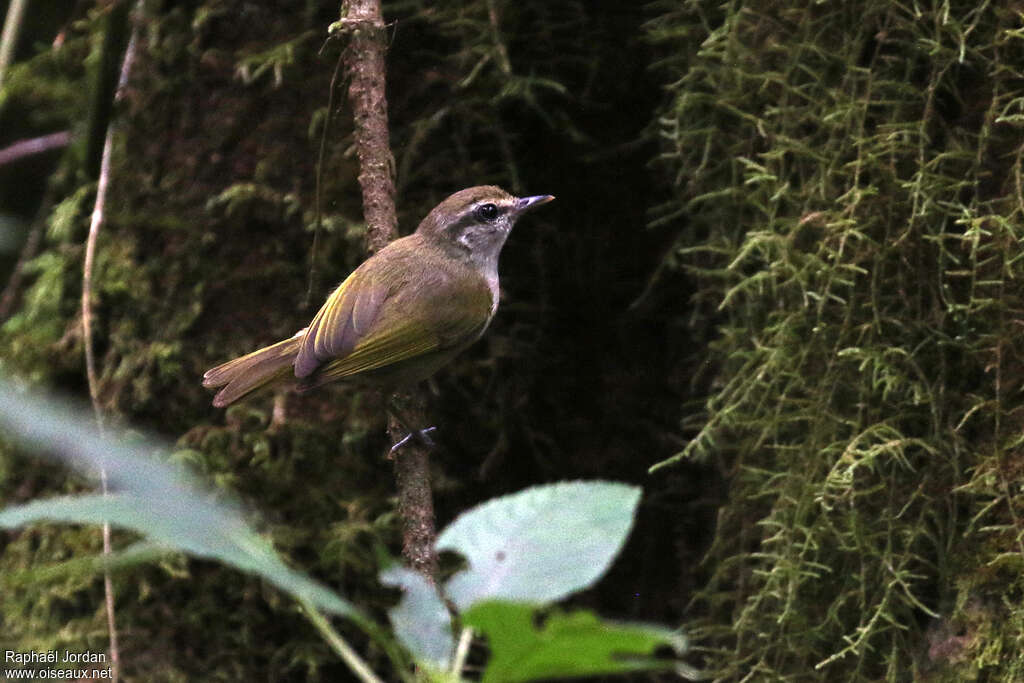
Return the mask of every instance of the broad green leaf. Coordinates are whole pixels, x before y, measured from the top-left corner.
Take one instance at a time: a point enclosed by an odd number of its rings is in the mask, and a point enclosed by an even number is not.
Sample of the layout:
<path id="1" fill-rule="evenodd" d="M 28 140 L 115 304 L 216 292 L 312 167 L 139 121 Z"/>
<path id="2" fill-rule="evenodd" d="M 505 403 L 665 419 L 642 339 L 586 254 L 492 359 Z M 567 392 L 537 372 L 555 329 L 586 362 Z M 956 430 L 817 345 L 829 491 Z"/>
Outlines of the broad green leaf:
<path id="1" fill-rule="evenodd" d="M 599 482 L 570 482 L 534 487 L 518 493 L 491 500 L 459 516 L 439 537 L 436 547 L 460 552 L 468 560 L 469 568 L 455 575 L 446 585 L 445 592 L 461 612 L 484 599 L 502 599 L 520 602 L 547 603 L 588 587 L 602 575 L 621 548 L 629 532 L 641 492 L 638 487 L 616 483 Z"/>
<path id="2" fill-rule="evenodd" d="M 508 683 L 540 679 L 598 675 L 651 670 L 674 670 L 692 676 L 693 670 L 674 659 L 653 657 L 655 650 L 667 646 L 680 656 L 686 649 L 686 639 L 678 633 L 653 625 L 604 622 L 590 611 L 551 612 L 539 627 L 535 622 L 535 607 L 516 603 L 489 601 L 476 604 L 461 616 L 464 623 L 487 636 L 491 653 L 482 681 L 486 683 Z"/>
<path id="3" fill-rule="evenodd" d="M 419 663 L 437 671 L 443 671 L 449 668 L 454 646 L 450 615 L 435 587 L 422 575 L 412 570 L 399 566 L 395 566 L 381 572 L 380 577 L 382 583 L 401 588 L 404 594 L 400 603 L 388 612 L 395 634 Z"/>
<path id="4" fill-rule="evenodd" d="M 162 543 L 200 557 L 217 559 L 239 569 L 259 575 L 276 586 L 323 609 L 348 616 L 360 616 L 350 604 L 328 588 L 287 567 L 270 545 L 249 528 L 237 507 L 214 499 L 212 494 L 204 492 L 182 471 L 137 453 L 156 449 L 155 444 L 137 444 L 133 449 L 98 434 L 89 419 L 70 409 L 57 409 L 46 402 L 18 393 L 0 382 L 0 423 L 7 435 L 42 454 L 64 462 L 84 474 L 96 476 L 103 465 L 113 494 L 54 498 L 0 510 L 0 527 L 13 527 L 42 520 L 98 524 L 105 521 L 136 531 Z"/>

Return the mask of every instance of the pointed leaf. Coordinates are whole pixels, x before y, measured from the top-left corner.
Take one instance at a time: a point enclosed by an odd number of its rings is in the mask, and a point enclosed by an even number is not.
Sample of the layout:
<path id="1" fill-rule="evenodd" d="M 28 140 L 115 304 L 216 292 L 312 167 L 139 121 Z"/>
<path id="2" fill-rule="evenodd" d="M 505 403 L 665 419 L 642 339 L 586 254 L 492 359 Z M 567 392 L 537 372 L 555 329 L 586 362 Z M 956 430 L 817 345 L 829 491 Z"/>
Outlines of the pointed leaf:
<path id="1" fill-rule="evenodd" d="M 454 646 L 450 615 L 435 587 L 421 574 L 400 566 L 395 566 L 381 572 L 380 577 L 383 584 L 399 587 L 405 592 L 401 602 L 388 612 L 395 634 L 421 666 L 425 665 L 436 671 L 443 671 L 449 668 Z"/>

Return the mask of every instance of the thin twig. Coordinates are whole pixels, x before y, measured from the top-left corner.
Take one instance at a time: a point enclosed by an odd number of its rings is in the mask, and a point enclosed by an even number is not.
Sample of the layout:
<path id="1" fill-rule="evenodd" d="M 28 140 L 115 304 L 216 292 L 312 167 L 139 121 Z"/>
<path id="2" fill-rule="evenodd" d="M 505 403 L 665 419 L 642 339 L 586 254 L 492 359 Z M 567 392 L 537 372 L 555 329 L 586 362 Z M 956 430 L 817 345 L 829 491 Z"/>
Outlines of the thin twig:
<path id="1" fill-rule="evenodd" d="M 461 632 L 459 638 L 454 656 L 452 660 L 451 673 L 460 678 L 473 640 L 473 630 L 468 627 L 464 627 Z"/>
<path id="2" fill-rule="evenodd" d="M 95 201 L 91 217 L 90 228 L 87 239 L 84 259 L 81 301 L 84 349 L 88 384 L 92 405 L 97 423 L 102 431 L 104 419 L 100 402 L 99 389 L 92 332 L 93 322 L 91 300 L 96 246 L 100 230 L 104 221 L 105 205 L 109 181 L 112 140 L 112 128 L 108 128 L 103 151 Z M 105 492 L 105 474 L 101 473 Z"/>
<path id="3" fill-rule="evenodd" d="M 0 87 L 3 84 L 8 67 L 13 61 L 15 55 L 19 34 L 28 0 L 11 0 L 7 12 L 2 34 L 0 38 Z"/>
<path id="4" fill-rule="evenodd" d="M 109 180 L 112 139 L 112 126 L 108 128 L 103 151 L 96 199 L 92 215 L 83 268 L 82 301 L 82 324 L 87 376 L 91 401 L 99 430 L 103 432 L 104 420 L 100 400 L 92 332 L 92 312 L 91 307 L 92 285 L 96 243 L 104 218 L 105 202 Z M 119 672 L 119 651 L 117 635 L 113 588 L 109 570 L 104 570 L 104 587 L 112 672 L 112 680 L 117 681 Z M 112 552 L 110 522 L 103 522 L 102 529 L 103 555 L 108 557 Z M 107 473 L 105 467 L 100 467 L 101 490 L 104 496 L 108 493 Z"/>
<path id="5" fill-rule="evenodd" d="M 84 257 L 81 307 L 85 358 L 90 396 L 98 427 L 102 431 L 104 427 L 104 418 L 100 398 L 100 392 L 93 341 L 92 291 L 96 247 L 99 234 L 105 219 L 105 205 L 109 187 L 114 128 L 114 121 L 109 121 L 107 127 L 101 159 L 97 190 Z M 117 681 L 119 677 L 120 661 L 113 586 L 109 570 L 104 570 L 105 601 L 111 662 L 111 679 Z M 114 100 L 122 97 L 134 62 L 138 35 L 138 24 L 136 21 L 124 54 Z M 104 522 L 102 527 L 103 555 L 108 558 L 112 553 L 111 530 L 109 522 Z M 106 469 L 101 466 L 100 471 L 101 490 L 104 496 L 109 492 Z M 136 8 L 141 12 L 142 0 L 138 0 Z"/>
<path id="6" fill-rule="evenodd" d="M 351 37 L 345 55 L 349 84 L 349 98 L 353 116 L 355 145 L 360 164 L 359 178 L 367 227 L 366 236 L 367 252 L 376 253 L 397 236 L 397 221 L 395 208 L 394 159 L 390 148 L 385 90 L 385 29 L 379 0 L 345 0 L 341 25 Z M 403 554 L 408 564 L 434 582 L 437 571 L 433 501 L 429 478 L 429 453 L 418 441 L 412 440 L 394 459 L 400 513 L 403 521 Z M 406 391 L 401 398 L 405 414 L 414 427 L 425 424 L 425 397 L 420 391 Z M 405 436 L 406 429 L 392 415 L 387 424 L 392 443 L 396 443 Z"/>
<path id="7" fill-rule="evenodd" d="M 58 148 L 65 147 L 70 143 L 72 136 L 70 131 L 62 131 L 55 133 L 19 141 L 0 150 L 0 167 L 25 157 L 43 153 Z"/>
<path id="8" fill-rule="evenodd" d="M 310 267 L 307 290 L 302 309 L 309 309 L 314 296 L 317 283 L 316 275 L 320 236 L 322 229 L 322 186 L 323 164 L 326 153 L 326 146 L 330 122 L 333 112 L 337 81 L 344 62 L 344 53 L 339 55 L 330 83 L 328 103 L 320 141 L 316 170 L 314 207 L 315 215 L 314 237 L 310 255 Z"/>

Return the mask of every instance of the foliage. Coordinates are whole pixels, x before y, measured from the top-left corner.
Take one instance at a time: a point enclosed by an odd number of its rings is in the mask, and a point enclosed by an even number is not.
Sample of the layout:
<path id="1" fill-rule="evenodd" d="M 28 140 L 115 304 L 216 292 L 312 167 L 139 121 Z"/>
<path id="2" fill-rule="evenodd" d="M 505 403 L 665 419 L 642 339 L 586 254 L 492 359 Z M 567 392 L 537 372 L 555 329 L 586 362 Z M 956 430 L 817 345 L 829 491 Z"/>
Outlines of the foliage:
<path id="1" fill-rule="evenodd" d="M 543 632 L 533 633 L 534 609 L 587 586 L 606 570 L 629 532 L 640 490 L 607 482 L 574 482 L 536 488 L 492 501 L 462 515 L 441 537 L 444 546 L 465 554 L 470 563 L 441 589 L 465 613 L 466 623 L 487 635 L 495 654 L 483 680 L 533 680 L 557 675 L 606 673 L 673 667 L 673 660 L 644 657 L 658 647 L 671 644 L 679 655 L 685 650 L 685 642 L 669 632 L 650 626 L 607 625 L 591 613 L 551 617 Z M 233 568 L 256 574 L 297 599 L 308 610 L 322 609 L 348 617 L 380 641 L 380 631 L 368 625 L 367 617 L 332 590 L 287 567 L 273 549 L 253 532 L 231 504 L 214 501 L 181 471 L 134 453 L 153 446 L 137 443 L 130 448 L 96 434 L 83 417 L 0 385 L 0 421 L 14 439 L 35 450 L 49 453 L 82 473 L 109 481 L 110 492 L 37 501 L 0 510 L 0 527 L 14 528 L 40 521 L 99 524 L 105 521 L 143 533 L 166 548 L 220 561 Z M 425 578 L 409 570 L 392 568 L 381 575 L 384 582 L 402 587 L 405 596 L 390 613 L 396 635 L 423 668 L 458 679 L 464 662 L 453 661 L 455 650 L 450 616 L 439 592 Z M 93 568 L 123 566 L 151 557 L 155 549 L 148 545 L 125 550 L 116 557 L 92 562 Z M 543 512 L 549 527 L 543 534 L 524 535 L 524 523 L 534 523 Z M 319 617 L 312 619 L 331 641 L 341 642 L 340 637 Z M 367 669 L 361 659 L 344 657 L 354 672 Z M 453 591 L 465 585 L 480 587 L 473 595 Z M 494 596 L 512 596 L 519 604 L 493 601 Z M 590 550 L 566 555 L 567 544 Z M 34 568 L 32 574 L 55 574 L 54 568 Z M 392 657 L 406 679 L 404 660 Z M 362 680 L 376 680 L 368 671 Z"/>
<path id="2" fill-rule="evenodd" d="M 357 614 L 352 606 L 328 589 L 289 569 L 266 543 L 251 530 L 232 505 L 212 500 L 183 474 L 155 460 L 150 461 L 135 455 L 135 451 L 153 448 L 137 442 L 131 449 L 97 436 L 85 417 L 66 410 L 56 410 L 37 400 L 0 385 L 0 421 L 7 429 L 9 435 L 36 449 L 52 453 L 84 473 L 94 476 L 98 473 L 110 482 L 111 493 L 55 498 L 4 509 L 0 514 L 0 526 L 11 528 L 42 520 L 98 524 L 108 521 L 112 524 L 134 530 L 170 547 L 181 549 L 195 556 L 217 559 L 233 567 L 259 575 L 278 587 L 322 609 L 348 616 Z"/>
<path id="3" fill-rule="evenodd" d="M 704 614 L 691 634 L 710 648 L 719 680 L 900 680 L 934 674 L 937 680 L 1013 680 L 1024 665 L 1020 652 L 1001 649 L 1021 633 L 1020 574 L 1014 568 L 1024 550 L 1021 490 L 1021 340 L 1024 215 L 1020 105 L 1024 43 L 1017 12 L 997 3 L 710 3 L 663 3 L 647 34 L 662 47 L 670 95 L 657 120 L 661 167 L 672 180 L 670 198 L 654 222 L 681 226 L 668 266 L 685 269 L 697 283 L 695 327 L 710 342 L 698 361 L 713 371 L 703 403 L 688 412 L 689 443 L 677 457 L 710 463 L 728 475 L 730 492 L 704 564 L 711 578 L 694 605 Z"/>
<path id="4" fill-rule="evenodd" d="M 489 501 L 461 515 L 438 538 L 438 548 L 455 550 L 466 558 L 469 566 L 449 579 L 440 591 L 461 613 L 465 625 L 486 634 L 491 653 L 483 681 L 527 680 L 644 670 L 675 669 L 692 677 L 697 673 L 670 658 L 650 658 L 656 648 L 668 646 L 679 656 L 686 651 L 686 640 L 679 635 L 655 626 L 605 623 L 589 611 L 548 615 L 537 609 L 587 587 L 606 571 L 628 534 L 639 497 L 639 489 L 609 482 L 573 482 L 537 487 Z M 403 586 L 404 600 L 389 613 L 398 635 L 423 666 L 440 671 L 450 669 L 456 649 L 452 637 L 449 615 L 435 588 L 409 570 L 391 568 L 381 576 L 386 582 Z M 547 622 L 542 630 L 535 627 L 539 616 Z"/>
<path id="5" fill-rule="evenodd" d="M 685 650 L 685 639 L 677 634 L 651 626 L 601 623 L 592 613 L 582 611 L 565 614 L 555 612 L 545 615 L 540 626 L 534 609 L 521 604 L 486 601 L 473 606 L 465 615 L 466 623 L 488 635 L 493 654 L 482 680 L 487 683 L 522 681 L 559 677 L 564 678 L 611 673 L 677 668 L 677 664 L 669 659 L 657 659 L 649 657 L 657 648 L 672 645 L 678 654 Z M 686 668 L 676 669 L 691 678 L 696 677 L 696 673 Z"/>
<path id="6" fill-rule="evenodd" d="M 419 663 L 428 670 L 440 672 L 452 668 L 455 651 L 452 628 L 452 618 L 438 591 L 425 576 L 405 567 L 395 565 L 380 572 L 381 583 L 402 589 L 403 595 L 399 603 L 389 611 L 389 618 L 396 636 Z"/>
<path id="7" fill-rule="evenodd" d="M 480 601 L 498 599 L 536 603 L 550 602 L 588 587 L 602 574 L 613 557 L 618 554 L 632 524 L 632 514 L 622 514 L 637 507 L 640 490 L 613 483 L 566 483 L 528 490 L 477 507 L 454 520 L 437 539 L 437 548 L 457 551 L 467 559 L 472 570 L 455 575 L 448 583 L 445 590 L 457 608 L 463 610 Z"/>

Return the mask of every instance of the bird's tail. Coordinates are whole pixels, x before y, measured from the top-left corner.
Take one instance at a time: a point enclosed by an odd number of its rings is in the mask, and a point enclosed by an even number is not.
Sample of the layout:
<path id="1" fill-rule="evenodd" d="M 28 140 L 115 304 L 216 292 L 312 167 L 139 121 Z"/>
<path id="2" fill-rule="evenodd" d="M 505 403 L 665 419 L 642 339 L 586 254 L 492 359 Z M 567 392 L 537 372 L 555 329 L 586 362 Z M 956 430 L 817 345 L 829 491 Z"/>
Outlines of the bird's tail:
<path id="1" fill-rule="evenodd" d="M 304 336 L 300 333 L 295 336 L 227 362 L 208 370 L 203 376 L 203 386 L 209 388 L 221 388 L 214 398 L 212 403 L 216 407 L 224 407 L 260 389 L 294 376 L 292 366 Z"/>

